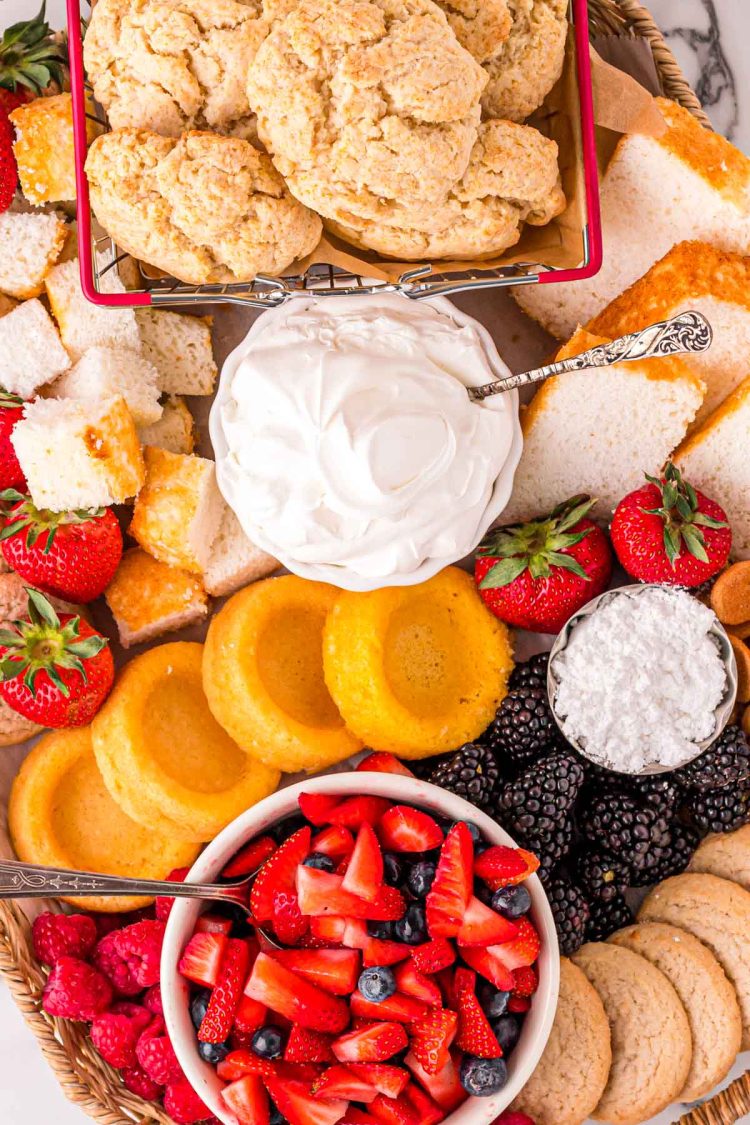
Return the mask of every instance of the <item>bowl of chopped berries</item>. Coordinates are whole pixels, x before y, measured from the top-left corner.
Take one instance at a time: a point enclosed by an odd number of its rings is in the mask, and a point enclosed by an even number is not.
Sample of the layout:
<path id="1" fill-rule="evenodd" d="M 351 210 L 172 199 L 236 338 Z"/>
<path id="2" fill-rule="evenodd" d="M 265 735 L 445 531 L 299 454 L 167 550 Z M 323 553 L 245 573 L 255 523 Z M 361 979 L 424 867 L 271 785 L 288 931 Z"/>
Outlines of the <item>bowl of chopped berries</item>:
<path id="1" fill-rule="evenodd" d="M 162 954 L 162 995 L 168 1031 L 184 1073 L 210 1112 L 225 1125 L 434 1125 L 450 1117 L 451 1125 L 490 1123 L 508 1106 L 538 1064 L 552 1025 L 558 992 L 559 958 L 554 922 L 531 853 L 518 848 L 500 825 L 458 796 L 401 772 L 356 772 L 325 775 L 279 790 L 230 824 L 203 852 L 187 877 L 191 883 L 253 876 L 247 903 L 238 906 L 177 899 L 170 913 Z M 377 754 L 377 770 L 387 768 L 389 755 Z"/>

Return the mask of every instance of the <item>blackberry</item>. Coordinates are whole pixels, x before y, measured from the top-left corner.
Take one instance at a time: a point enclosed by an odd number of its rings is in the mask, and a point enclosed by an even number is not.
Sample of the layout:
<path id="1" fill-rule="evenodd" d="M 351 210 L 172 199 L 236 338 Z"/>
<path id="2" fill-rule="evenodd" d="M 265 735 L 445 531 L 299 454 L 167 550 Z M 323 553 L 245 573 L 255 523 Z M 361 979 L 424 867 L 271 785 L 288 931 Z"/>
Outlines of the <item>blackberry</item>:
<path id="1" fill-rule="evenodd" d="M 561 750 L 553 753 L 528 767 L 501 790 L 497 804 L 497 815 L 511 833 L 527 841 L 534 850 L 545 851 L 544 842 L 569 821 L 578 793 L 584 781 L 584 768 L 573 754 Z"/>
<path id="2" fill-rule="evenodd" d="M 524 766 L 540 757 L 554 747 L 561 745 L 562 741 L 549 704 L 547 689 L 547 675 L 548 653 L 542 653 L 517 666 L 509 682 L 509 690 L 497 711 L 495 718 L 482 736 L 482 742 L 490 746 L 499 757 L 506 757 L 513 765 Z"/>
<path id="3" fill-rule="evenodd" d="M 750 778 L 750 746 L 744 733 L 736 724 L 727 727 L 716 741 L 701 755 L 675 773 L 675 777 L 690 789 L 703 792 L 741 783 Z"/>
<path id="4" fill-rule="evenodd" d="M 750 781 L 736 786 L 729 786 L 704 792 L 691 792 L 686 799 L 684 807 L 698 828 L 710 832 L 726 832 L 733 831 L 750 822 Z"/>
<path id="5" fill-rule="evenodd" d="M 590 907 L 581 889 L 564 876 L 557 876 L 548 885 L 547 894 L 557 930 L 560 952 L 566 955 L 570 955 L 578 950 L 585 940 L 586 927 L 590 917 Z"/>
<path id="6" fill-rule="evenodd" d="M 548 836 L 541 841 L 533 843 L 522 838 L 518 841 L 528 847 L 538 855 L 540 862 L 537 874 L 546 887 L 561 863 L 570 852 L 572 845 L 574 832 L 572 822 L 566 822 L 561 824 Z"/>
<path id="7" fill-rule="evenodd" d="M 467 743 L 455 752 L 429 775 L 430 782 L 458 795 L 481 809 L 491 810 L 494 804 L 495 789 L 500 775 L 495 757 L 491 748 L 475 743 Z"/>
<path id="8" fill-rule="evenodd" d="M 590 907 L 590 915 L 586 928 L 586 941 L 603 941 L 617 930 L 631 924 L 635 919 L 623 896 L 618 894 L 607 902 L 599 901 L 593 902 Z"/>
<path id="9" fill-rule="evenodd" d="M 583 835 L 616 857 L 629 871 L 632 878 L 656 860 L 654 853 L 659 853 L 669 841 L 669 821 L 657 808 L 638 799 L 624 790 L 612 790 L 587 806 L 581 818 L 581 830 Z"/>
<path id="10" fill-rule="evenodd" d="M 625 789 L 644 803 L 652 806 L 669 819 L 674 816 L 683 793 L 674 773 L 656 775 L 650 775 L 628 778 L 624 785 Z"/>
<path id="11" fill-rule="evenodd" d="M 588 850 L 578 856 L 575 863 L 575 877 L 587 895 L 589 902 L 610 902 L 623 893 L 627 885 L 627 873 L 614 857 L 605 852 L 593 850 Z"/>
<path id="12" fill-rule="evenodd" d="M 683 872 L 687 867 L 698 845 L 700 837 L 695 829 L 676 821 L 670 826 L 669 841 L 655 858 L 653 864 L 648 864 L 640 878 L 640 885 L 657 883 L 669 877 Z"/>
<path id="13" fill-rule="evenodd" d="M 542 651 L 523 661 L 516 664 L 508 680 L 508 689 L 513 690 L 528 686 L 539 686 L 546 687 L 549 656 L 549 651 Z"/>

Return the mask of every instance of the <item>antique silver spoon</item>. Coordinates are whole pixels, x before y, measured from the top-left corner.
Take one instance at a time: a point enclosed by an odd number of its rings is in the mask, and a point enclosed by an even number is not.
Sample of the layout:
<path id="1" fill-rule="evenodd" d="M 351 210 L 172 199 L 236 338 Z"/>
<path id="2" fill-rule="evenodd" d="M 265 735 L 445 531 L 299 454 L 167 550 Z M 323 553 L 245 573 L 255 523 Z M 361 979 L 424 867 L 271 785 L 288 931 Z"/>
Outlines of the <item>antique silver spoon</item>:
<path id="1" fill-rule="evenodd" d="M 590 349 L 576 356 L 486 384 L 467 388 L 471 401 L 480 402 L 490 396 L 545 380 L 556 375 L 588 368 L 603 367 L 626 361 L 705 351 L 710 347 L 713 337 L 712 328 L 703 315 L 696 311 L 686 311 L 672 318 L 655 323 L 638 332 L 626 335 Z"/>

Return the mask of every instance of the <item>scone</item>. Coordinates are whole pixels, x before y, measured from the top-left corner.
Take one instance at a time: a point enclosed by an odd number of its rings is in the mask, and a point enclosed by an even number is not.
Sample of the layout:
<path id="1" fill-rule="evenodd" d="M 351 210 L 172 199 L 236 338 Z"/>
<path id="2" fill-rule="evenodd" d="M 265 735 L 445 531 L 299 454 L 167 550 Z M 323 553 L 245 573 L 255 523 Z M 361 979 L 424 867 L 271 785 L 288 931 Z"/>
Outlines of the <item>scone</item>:
<path id="1" fill-rule="evenodd" d="M 259 15 L 260 4 L 235 0 L 100 0 L 93 10 L 84 45 L 84 60 L 95 98 L 103 106 L 114 129 L 129 127 L 145 129 L 176 138 L 189 129 L 201 129 L 248 138 L 255 135 L 255 119 L 248 104 L 245 86 L 246 71 L 268 29 Z"/>
<path id="2" fill-rule="evenodd" d="M 445 13 L 451 27 L 460 43 L 479 62 L 484 64 L 495 57 L 501 50 L 511 31 L 513 24 L 512 10 L 514 6 L 514 0 L 436 0 L 437 4 Z"/>
<path id="3" fill-rule="evenodd" d="M 189 131 L 178 140 L 135 129 L 123 129 L 99 137 L 90 148 L 86 166 L 93 208 L 100 223 L 122 249 L 189 284 L 247 282 L 260 273 L 277 274 L 312 251 L 320 238 L 321 220 L 292 196 L 269 158 L 245 140 Z"/>
<path id="4" fill-rule="evenodd" d="M 483 112 L 489 117 L 523 121 L 540 106 L 562 73 L 566 41 L 568 0 L 507 0 L 513 21 L 509 34 L 492 58 L 484 62 L 489 78 L 482 100 Z"/>

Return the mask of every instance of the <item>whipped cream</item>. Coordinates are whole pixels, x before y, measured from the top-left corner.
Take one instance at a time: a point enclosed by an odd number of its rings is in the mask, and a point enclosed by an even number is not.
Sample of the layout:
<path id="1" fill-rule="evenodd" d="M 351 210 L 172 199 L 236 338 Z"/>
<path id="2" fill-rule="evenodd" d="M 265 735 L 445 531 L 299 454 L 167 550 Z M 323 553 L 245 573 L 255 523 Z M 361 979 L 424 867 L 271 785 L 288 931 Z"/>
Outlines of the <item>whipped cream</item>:
<path id="1" fill-rule="evenodd" d="M 427 559 L 454 561 L 471 552 L 486 529 L 488 506 L 496 479 L 509 455 L 517 422 L 515 395 L 495 396 L 478 405 L 470 401 L 465 388 L 498 377 L 498 358 L 494 370 L 479 332 L 471 325 L 461 324 L 429 305 L 386 294 L 367 298 L 330 298 L 302 303 L 295 301 L 260 318 L 248 337 L 220 409 L 220 423 L 228 452 L 218 462 L 220 488 L 249 538 L 293 569 L 295 564 L 340 566 L 370 580 L 412 573 Z"/>

